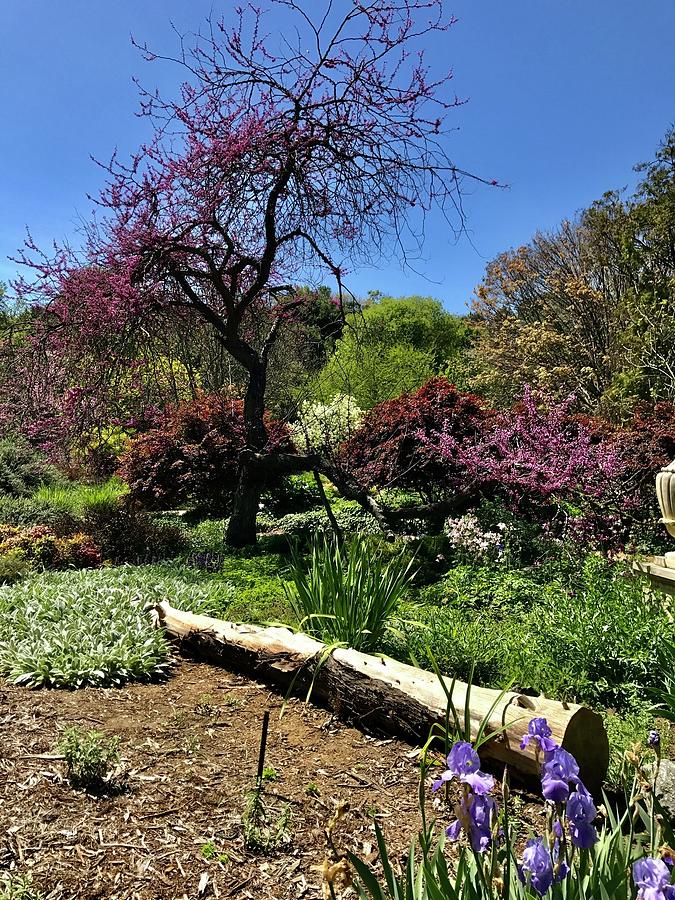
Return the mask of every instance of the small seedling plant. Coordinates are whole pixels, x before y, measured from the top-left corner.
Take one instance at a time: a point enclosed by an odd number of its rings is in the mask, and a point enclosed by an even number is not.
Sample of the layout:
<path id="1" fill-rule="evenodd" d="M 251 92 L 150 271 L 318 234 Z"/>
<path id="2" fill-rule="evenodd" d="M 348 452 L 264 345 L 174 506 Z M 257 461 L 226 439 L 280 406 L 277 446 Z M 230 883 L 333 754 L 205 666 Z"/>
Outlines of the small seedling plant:
<path id="1" fill-rule="evenodd" d="M 62 738 L 58 745 L 58 751 L 64 758 L 68 780 L 74 788 L 94 793 L 100 793 L 113 787 L 113 776 L 120 763 L 119 747 L 120 741 L 119 737 L 106 738 L 103 734 L 95 730 L 83 731 L 75 726 L 65 730 Z"/>
<path id="2" fill-rule="evenodd" d="M 229 862 L 229 857 L 227 853 L 220 851 L 214 841 L 210 840 L 203 845 L 201 850 L 201 854 L 204 859 L 208 861 L 215 861 L 224 865 Z"/>
<path id="3" fill-rule="evenodd" d="M 247 848 L 253 852 L 265 854 L 273 852 L 288 844 L 291 839 L 291 811 L 290 804 L 284 803 L 279 810 L 275 811 L 264 793 L 262 781 L 247 795 L 243 818 L 244 841 Z"/>
<path id="4" fill-rule="evenodd" d="M 258 765 L 255 787 L 247 794 L 242 820 L 245 846 L 251 851 L 261 853 L 270 853 L 289 843 L 291 839 L 291 805 L 285 802 L 277 812 L 272 807 L 264 793 L 265 783 L 278 779 L 278 773 L 273 767 L 265 765 L 265 760 L 270 714 L 266 711 L 263 718 Z"/>
<path id="5" fill-rule="evenodd" d="M 45 900 L 45 895 L 40 891 L 33 887 L 32 879 L 30 875 L 24 876 L 12 873 L 7 872 L 0 874 L 0 900 Z"/>
<path id="6" fill-rule="evenodd" d="M 311 782 L 306 785 L 305 790 L 305 794 L 310 797 L 317 798 L 321 795 L 318 786 L 313 782 Z"/>

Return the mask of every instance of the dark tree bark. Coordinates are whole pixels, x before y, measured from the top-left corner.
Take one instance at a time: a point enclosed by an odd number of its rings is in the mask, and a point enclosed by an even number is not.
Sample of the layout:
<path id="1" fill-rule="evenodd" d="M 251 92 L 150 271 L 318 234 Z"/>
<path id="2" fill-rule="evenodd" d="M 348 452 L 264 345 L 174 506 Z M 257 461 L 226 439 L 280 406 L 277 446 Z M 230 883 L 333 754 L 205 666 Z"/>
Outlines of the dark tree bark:
<path id="1" fill-rule="evenodd" d="M 231 512 L 224 539 L 229 546 L 240 547 L 256 544 L 257 539 L 257 517 L 263 485 L 260 468 L 253 465 L 250 453 L 243 452 L 240 456 L 239 463 L 238 480 L 233 499 Z M 261 360 L 252 348 L 238 346 L 239 358 L 248 370 L 249 378 L 244 404 L 244 418 L 246 429 L 246 450 L 260 453 L 264 451 L 268 438 L 264 419 L 265 409 L 266 371 L 265 361 Z"/>
<path id="2" fill-rule="evenodd" d="M 242 547 L 255 544 L 257 539 L 257 517 L 262 489 L 257 473 L 253 470 L 251 466 L 244 463 L 240 465 L 238 481 L 233 500 L 231 513 L 226 530 L 225 539 L 227 544 L 233 547 Z"/>

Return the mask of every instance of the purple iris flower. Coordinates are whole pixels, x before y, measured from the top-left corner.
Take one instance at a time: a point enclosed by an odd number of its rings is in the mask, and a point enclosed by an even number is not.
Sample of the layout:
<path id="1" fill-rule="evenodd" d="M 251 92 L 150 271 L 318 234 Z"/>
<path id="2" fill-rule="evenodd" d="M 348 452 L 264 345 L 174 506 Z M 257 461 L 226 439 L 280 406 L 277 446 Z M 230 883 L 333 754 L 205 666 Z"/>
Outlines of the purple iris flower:
<path id="1" fill-rule="evenodd" d="M 563 749 L 559 747 L 547 755 L 542 767 L 542 792 L 545 799 L 558 803 L 566 802 L 570 792 L 569 787 L 570 783 L 579 784 L 579 767 L 573 756 Z"/>
<path id="2" fill-rule="evenodd" d="M 566 807 L 566 813 L 569 825 L 570 837 L 572 844 L 581 849 L 589 849 L 598 841 L 598 835 L 595 827 L 591 824 L 597 815 L 597 811 L 592 799 L 584 785 L 579 781 L 576 789 L 569 797 Z"/>
<path id="3" fill-rule="evenodd" d="M 660 746 L 661 740 L 660 733 L 656 730 L 650 730 L 648 734 L 647 745 L 651 748 L 655 749 Z"/>
<path id="4" fill-rule="evenodd" d="M 542 838 L 529 840 L 523 853 L 522 863 L 518 868 L 519 876 L 524 883 L 529 883 L 540 897 L 547 893 L 553 882 L 554 877 L 552 857 Z"/>
<path id="5" fill-rule="evenodd" d="M 464 799 L 458 811 L 458 819 L 446 829 L 446 836 L 453 841 L 458 840 L 462 829 L 466 830 L 472 849 L 477 852 L 485 852 L 490 848 L 492 841 L 492 827 L 497 815 L 497 809 L 495 801 L 489 797 L 481 795 L 474 795 L 468 802 Z"/>
<path id="6" fill-rule="evenodd" d="M 480 761 L 477 753 L 469 742 L 457 742 L 451 749 L 447 759 L 448 768 L 432 786 L 435 791 L 445 783 L 456 779 L 470 787 L 477 795 L 484 795 L 490 792 L 494 786 L 494 777 L 480 771 Z"/>
<path id="7" fill-rule="evenodd" d="M 570 869 L 566 862 L 559 860 L 560 842 L 556 839 L 552 853 L 544 842 L 543 837 L 529 840 L 523 853 L 522 863 L 518 867 L 518 873 L 522 882 L 531 885 L 540 896 L 545 895 L 554 881 L 558 882 L 563 880 L 569 873 Z"/>
<path id="8" fill-rule="evenodd" d="M 536 742 L 539 749 L 545 753 L 549 753 L 557 748 L 556 742 L 551 738 L 552 732 L 545 718 L 538 717 L 531 720 L 528 726 L 528 734 L 524 736 L 520 744 L 520 749 L 525 749 L 532 740 Z"/>
<path id="9" fill-rule="evenodd" d="M 670 871 L 662 859 L 644 858 L 633 863 L 633 879 L 639 890 L 638 900 L 675 900 L 675 886 L 670 886 Z"/>

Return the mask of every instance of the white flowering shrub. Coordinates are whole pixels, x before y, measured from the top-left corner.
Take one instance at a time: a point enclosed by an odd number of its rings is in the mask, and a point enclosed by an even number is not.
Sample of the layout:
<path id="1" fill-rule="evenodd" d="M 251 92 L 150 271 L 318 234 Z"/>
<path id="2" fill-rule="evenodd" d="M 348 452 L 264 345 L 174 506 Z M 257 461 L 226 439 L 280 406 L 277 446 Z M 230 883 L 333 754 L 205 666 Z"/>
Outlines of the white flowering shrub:
<path id="1" fill-rule="evenodd" d="M 444 530 L 451 546 L 457 555 L 470 561 L 482 562 L 497 561 L 504 555 L 504 534 L 507 526 L 503 523 L 499 523 L 496 527 L 498 531 L 487 531 L 483 529 L 476 516 L 472 514 L 466 514 L 457 518 L 448 518 L 445 523 Z"/>
<path id="2" fill-rule="evenodd" d="M 297 422 L 292 428 L 293 438 L 296 446 L 312 451 L 327 453 L 335 453 L 341 444 L 349 438 L 360 426 L 364 413 L 351 395 L 338 394 L 327 403 L 303 402 L 299 409 Z"/>

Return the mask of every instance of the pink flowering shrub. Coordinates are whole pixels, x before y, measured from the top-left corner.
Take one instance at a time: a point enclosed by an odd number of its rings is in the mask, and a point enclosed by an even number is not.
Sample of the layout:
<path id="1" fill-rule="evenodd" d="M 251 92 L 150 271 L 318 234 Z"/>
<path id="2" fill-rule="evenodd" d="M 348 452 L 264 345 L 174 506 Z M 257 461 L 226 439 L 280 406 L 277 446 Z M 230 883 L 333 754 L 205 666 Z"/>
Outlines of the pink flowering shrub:
<path id="1" fill-rule="evenodd" d="M 551 536 L 569 537 L 576 533 L 583 534 L 584 543 L 607 547 L 617 546 L 624 539 L 625 521 L 634 512 L 637 500 L 623 478 L 627 462 L 612 434 L 601 436 L 588 423 L 571 414 L 571 398 L 561 403 L 550 403 L 527 388 L 522 400 L 507 412 L 498 413 L 485 421 L 485 427 L 469 440 L 459 440 L 447 427 L 429 436 L 419 434 L 432 452 L 445 460 L 449 470 L 457 473 L 455 481 L 457 491 L 476 498 L 501 499 L 515 511 L 543 524 Z"/>
<path id="2" fill-rule="evenodd" d="M 571 400 L 554 405 L 543 405 L 540 399 L 527 387 L 521 402 L 506 413 L 497 414 L 488 424 L 488 428 L 471 441 L 459 441 L 447 429 L 436 433 L 430 441 L 440 455 L 450 463 L 462 467 L 464 480 L 479 487 L 483 493 L 501 492 L 519 502 L 526 500 L 540 502 L 552 497 L 588 495 L 599 498 L 606 494 L 613 479 L 620 473 L 622 465 L 619 454 L 611 442 L 596 442 L 590 428 L 570 414 Z"/>

